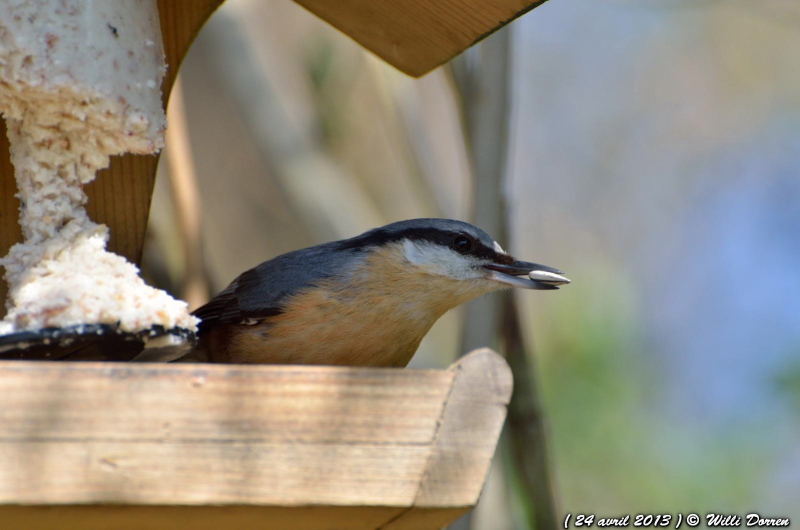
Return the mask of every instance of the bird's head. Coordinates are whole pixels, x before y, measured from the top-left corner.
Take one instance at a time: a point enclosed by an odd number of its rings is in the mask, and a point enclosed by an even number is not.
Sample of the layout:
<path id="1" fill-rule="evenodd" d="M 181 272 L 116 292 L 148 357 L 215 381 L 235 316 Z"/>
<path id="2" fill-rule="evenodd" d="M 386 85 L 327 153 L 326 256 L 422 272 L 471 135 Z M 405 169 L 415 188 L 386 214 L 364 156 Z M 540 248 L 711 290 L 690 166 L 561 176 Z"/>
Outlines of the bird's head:
<path id="1" fill-rule="evenodd" d="M 401 268 L 391 267 L 399 282 L 412 278 L 417 285 L 427 285 L 432 292 L 455 296 L 454 306 L 464 301 L 498 289 L 511 287 L 542 290 L 552 290 L 571 282 L 558 269 L 516 259 L 504 251 L 501 246 L 482 230 L 468 223 L 445 219 L 416 219 L 394 223 L 374 230 L 347 242 L 351 245 L 360 245 L 364 248 L 371 248 L 373 255 L 372 263 L 382 263 L 381 268 L 399 264 Z"/>

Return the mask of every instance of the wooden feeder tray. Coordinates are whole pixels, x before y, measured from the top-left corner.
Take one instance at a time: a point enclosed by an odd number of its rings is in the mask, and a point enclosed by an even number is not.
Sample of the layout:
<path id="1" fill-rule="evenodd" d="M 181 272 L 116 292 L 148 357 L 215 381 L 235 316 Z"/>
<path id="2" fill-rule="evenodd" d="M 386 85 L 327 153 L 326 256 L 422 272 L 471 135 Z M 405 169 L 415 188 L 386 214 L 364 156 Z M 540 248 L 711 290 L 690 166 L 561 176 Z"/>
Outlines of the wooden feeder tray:
<path id="1" fill-rule="evenodd" d="M 0 413 L 0 520 L 4 529 L 47 530 L 144 529 L 214 529 L 347 530 L 440 529 L 476 504 L 504 421 L 513 379 L 505 360 L 487 348 L 468 355 L 447 370 L 378 369 L 326 367 L 91 363 L 7 362 L 0 365 L 0 394 L 5 397 Z"/>

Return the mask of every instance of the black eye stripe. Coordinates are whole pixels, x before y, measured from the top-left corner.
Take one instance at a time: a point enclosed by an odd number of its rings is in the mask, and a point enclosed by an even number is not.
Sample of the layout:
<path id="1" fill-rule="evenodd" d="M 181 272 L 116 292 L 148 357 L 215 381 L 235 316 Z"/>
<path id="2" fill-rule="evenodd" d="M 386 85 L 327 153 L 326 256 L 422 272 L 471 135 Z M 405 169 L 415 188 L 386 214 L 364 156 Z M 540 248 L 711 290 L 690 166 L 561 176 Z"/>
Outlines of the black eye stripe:
<path id="1" fill-rule="evenodd" d="M 478 242 L 477 244 L 470 253 L 471 254 L 484 259 L 494 260 L 498 254 L 493 248 L 486 247 L 486 246 Z"/>
<path id="2" fill-rule="evenodd" d="M 481 258 L 491 260 L 495 260 L 498 254 L 493 247 L 488 247 L 480 241 L 475 239 L 471 236 L 466 234 L 454 234 L 454 243 L 453 248 L 455 248 L 455 240 L 462 237 L 468 239 L 470 242 L 470 249 L 462 253 Z"/>

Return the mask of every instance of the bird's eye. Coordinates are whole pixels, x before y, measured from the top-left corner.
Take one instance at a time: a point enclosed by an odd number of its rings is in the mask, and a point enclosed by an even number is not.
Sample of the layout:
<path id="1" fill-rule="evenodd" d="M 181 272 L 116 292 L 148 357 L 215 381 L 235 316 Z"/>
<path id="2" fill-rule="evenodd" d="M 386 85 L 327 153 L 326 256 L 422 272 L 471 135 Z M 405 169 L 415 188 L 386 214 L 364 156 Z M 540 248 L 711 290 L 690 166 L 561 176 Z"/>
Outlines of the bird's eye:
<path id="1" fill-rule="evenodd" d="M 453 247 L 457 252 L 462 253 L 466 253 L 470 251 L 472 247 L 472 242 L 468 237 L 464 236 L 459 236 L 455 238 L 453 243 Z"/>

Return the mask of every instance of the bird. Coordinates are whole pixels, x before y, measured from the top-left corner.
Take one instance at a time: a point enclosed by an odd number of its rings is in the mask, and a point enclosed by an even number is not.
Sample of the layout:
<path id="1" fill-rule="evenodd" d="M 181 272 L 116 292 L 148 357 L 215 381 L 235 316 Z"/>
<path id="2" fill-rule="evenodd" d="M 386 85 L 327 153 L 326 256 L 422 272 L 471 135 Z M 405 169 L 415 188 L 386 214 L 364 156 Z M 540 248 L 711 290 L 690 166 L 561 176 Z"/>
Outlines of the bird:
<path id="1" fill-rule="evenodd" d="M 200 319 L 197 344 L 187 357 L 189 361 L 246 364 L 297 364 L 387 367 L 404 367 L 409 363 L 423 338 L 438 319 L 448 310 L 493 291 L 511 287 L 539 290 L 554 290 L 570 282 L 559 269 L 515 259 L 484 231 L 466 222 L 448 219 L 424 218 L 400 221 L 376 228 L 352 238 L 322 244 L 280 255 L 244 272 L 193 314 Z"/>

